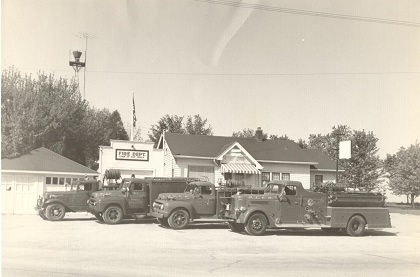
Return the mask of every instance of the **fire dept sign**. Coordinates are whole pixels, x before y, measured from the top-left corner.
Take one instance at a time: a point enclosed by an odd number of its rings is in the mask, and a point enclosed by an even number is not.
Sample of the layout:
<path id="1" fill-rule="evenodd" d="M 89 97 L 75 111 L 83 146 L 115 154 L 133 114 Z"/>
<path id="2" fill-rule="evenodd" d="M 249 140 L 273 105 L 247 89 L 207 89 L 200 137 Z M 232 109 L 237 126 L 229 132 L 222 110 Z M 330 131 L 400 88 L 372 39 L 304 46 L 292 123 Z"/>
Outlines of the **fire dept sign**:
<path id="1" fill-rule="evenodd" d="M 136 150 L 120 149 L 116 149 L 116 160 L 126 160 L 145 161 L 149 161 L 149 151 L 147 150 Z"/>

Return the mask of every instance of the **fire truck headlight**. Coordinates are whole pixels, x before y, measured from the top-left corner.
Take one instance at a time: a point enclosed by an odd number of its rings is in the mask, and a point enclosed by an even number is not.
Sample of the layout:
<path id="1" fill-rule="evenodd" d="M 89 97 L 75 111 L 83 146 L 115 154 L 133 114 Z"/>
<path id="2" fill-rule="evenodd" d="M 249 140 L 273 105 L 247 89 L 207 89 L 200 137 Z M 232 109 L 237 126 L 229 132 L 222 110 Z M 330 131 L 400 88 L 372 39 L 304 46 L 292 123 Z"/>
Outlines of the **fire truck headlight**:
<path id="1" fill-rule="evenodd" d="M 246 211 L 248 209 L 244 206 L 242 206 L 238 209 L 236 209 L 237 214 L 238 213 Z"/>

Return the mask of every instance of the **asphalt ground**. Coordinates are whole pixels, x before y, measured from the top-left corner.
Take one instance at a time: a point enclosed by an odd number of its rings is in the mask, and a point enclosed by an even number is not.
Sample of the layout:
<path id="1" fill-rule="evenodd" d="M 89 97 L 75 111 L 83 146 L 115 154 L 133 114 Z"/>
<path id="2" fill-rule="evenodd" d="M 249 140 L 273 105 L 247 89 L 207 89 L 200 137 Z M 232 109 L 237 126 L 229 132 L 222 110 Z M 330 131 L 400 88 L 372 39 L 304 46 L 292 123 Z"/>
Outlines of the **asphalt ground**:
<path id="1" fill-rule="evenodd" d="M 128 220 L 118 225 L 108 225 L 101 223 L 87 213 L 69 214 L 60 222 L 45 221 L 34 215 L 21 216 L 2 215 L 2 276 L 53 276 L 64 277 L 87 276 L 98 277 L 131 276 L 370 276 L 420 276 L 420 216 L 391 213 L 393 228 L 367 231 L 364 237 L 349 237 L 343 234 L 329 235 L 318 229 L 268 231 L 265 236 L 255 237 L 231 232 L 225 224 L 209 224 L 191 225 L 188 229 L 176 231 L 162 227 L 154 220 L 146 220 L 140 221 Z"/>

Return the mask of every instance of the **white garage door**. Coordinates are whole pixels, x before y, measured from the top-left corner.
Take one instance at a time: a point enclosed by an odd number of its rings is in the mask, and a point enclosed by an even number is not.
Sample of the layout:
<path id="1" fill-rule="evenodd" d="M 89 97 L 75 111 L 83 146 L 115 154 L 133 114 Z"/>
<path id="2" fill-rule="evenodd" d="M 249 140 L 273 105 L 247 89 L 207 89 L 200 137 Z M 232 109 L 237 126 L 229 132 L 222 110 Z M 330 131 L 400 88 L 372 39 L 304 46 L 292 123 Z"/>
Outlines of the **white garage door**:
<path id="1" fill-rule="evenodd" d="M 136 178 L 154 177 L 154 171 L 152 170 L 120 170 L 121 176 L 123 178 L 130 178 L 132 174 L 134 174 Z"/>
<path id="2" fill-rule="evenodd" d="M 36 177 L 32 176 L 5 176 L 2 179 L 2 213 L 23 214 L 35 214 L 34 208 L 38 196 L 37 193 L 37 186 Z"/>

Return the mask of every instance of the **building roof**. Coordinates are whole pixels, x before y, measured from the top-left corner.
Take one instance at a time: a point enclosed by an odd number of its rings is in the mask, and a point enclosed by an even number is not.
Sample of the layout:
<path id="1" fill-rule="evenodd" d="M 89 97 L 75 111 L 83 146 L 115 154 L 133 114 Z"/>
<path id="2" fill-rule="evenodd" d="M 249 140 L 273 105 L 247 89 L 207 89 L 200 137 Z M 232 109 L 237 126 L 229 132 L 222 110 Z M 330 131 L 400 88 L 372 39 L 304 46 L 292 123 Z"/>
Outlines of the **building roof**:
<path id="1" fill-rule="evenodd" d="M 320 170 L 336 170 L 336 162 L 329 157 L 329 156 L 325 154 L 321 151 L 317 149 L 302 149 L 305 153 L 310 159 L 318 161 L 318 165 L 311 165 L 311 169 Z M 339 167 L 339 171 L 342 171 L 343 169 L 340 165 Z"/>
<path id="2" fill-rule="evenodd" d="M 302 149 L 295 142 L 288 140 L 271 140 L 259 141 L 253 138 L 224 137 L 220 136 L 190 135 L 165 132 L 165 139 L 173 155 L 199 157 L 215 158 L 234 142 L 238 142 L 255 160 L 260 161 L 285 162 L 298 163 L 307 163 L 316 166 L 321 162 L 321 167 L 328 170 L 335 169 L 335 163 L 332 161 L 320 151 L 312 148 L 310 152 L 306 149 Z"/>
<path id="3" fill-rule="evenodd" d="M 52 151 L 46 148 L 43 147 L 33 150 L 27 154 L 14 158 L 5 158 L 1 160 L 1 169 L 5 171 L 8 170 L 12 171 L 39 172 L 53 172 L 68 173 L 87 174 L 91 175 L 93 174 L 98 175 L 99 173 L 89 168 L 71 160 Z"/>

